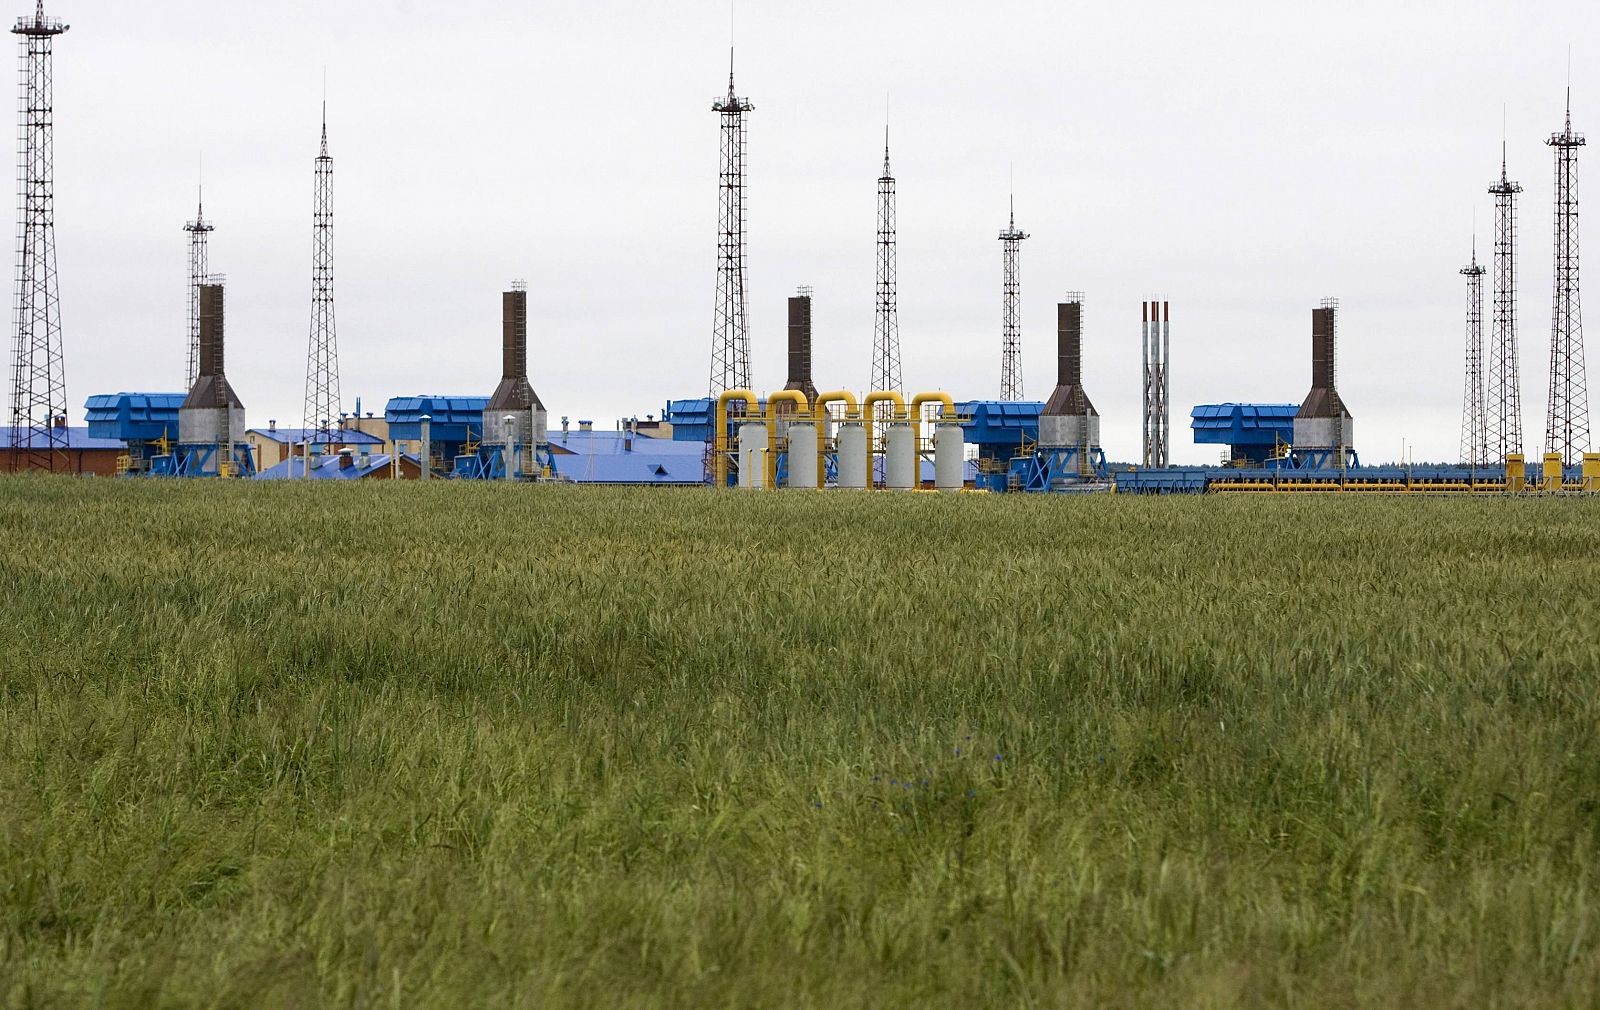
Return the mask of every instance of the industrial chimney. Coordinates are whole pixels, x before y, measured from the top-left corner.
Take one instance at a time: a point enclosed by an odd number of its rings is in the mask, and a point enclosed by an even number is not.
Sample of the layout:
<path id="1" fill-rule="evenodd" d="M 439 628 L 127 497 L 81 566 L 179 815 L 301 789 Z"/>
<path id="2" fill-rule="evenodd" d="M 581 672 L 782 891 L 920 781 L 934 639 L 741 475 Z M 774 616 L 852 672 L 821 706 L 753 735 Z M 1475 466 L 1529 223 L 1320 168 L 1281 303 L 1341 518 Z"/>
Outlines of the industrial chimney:
<path id="1" fill-rule="evenodd" d="M 527 286 L 519 281 L 502 295 L 502 378 L 483 412 L 483 442 L 485 446 L 505 445 L 509 434 L 513 443 L 523 446 L 523 471 L 532 472 L 534 451 L 547 442 L 547 415 L 544 406 L 532 388 L 527 375 Z M 507 432 L 507 424 L 514 426 L 515 431 Z"/>
<path id="2" fill-rule="evenodd" d="M 1100 437 L 1100 417 L 1082 387 L 1082 337 L 1083 297 L 1075 292 L 1068 301 L 1058 304 L 1058 382 L 1039 417 L 1039 445 L 1043 448 L 1077 448 L 1083 450 L 1098 448 Z"/>
<path id="3" fill-rule="evenodd" d="M 225 316 L 225 293 L 223 284 L 214 281 L 199 286 L 199 362 L 197 378 L 179 410 L 179 443 L 186 445 L 233 445 L 245 431 L 245 414 L 243 406 L 227 381 L 224 370 Z"/>
<path id="4" fill-rule="evenodd" d="M 812 288 L 802 286 L 795 296 L 788 298 L 788 380 L 785 389 L 801 391 L 810 403 L 814 403 L 819 393 L 812 379 Z"/>
<path id="5" fill-rule="evenodd" d="M 1294 420 L 1294 448 L 1296 453 L 1309 458 L 1313 466 L 1342 466 L 1347 450 L 1353 447 L 1353 421 L 1336 388 L 1337 300 L 1329 298 L 1312 312 L 1312 387 Z"/>

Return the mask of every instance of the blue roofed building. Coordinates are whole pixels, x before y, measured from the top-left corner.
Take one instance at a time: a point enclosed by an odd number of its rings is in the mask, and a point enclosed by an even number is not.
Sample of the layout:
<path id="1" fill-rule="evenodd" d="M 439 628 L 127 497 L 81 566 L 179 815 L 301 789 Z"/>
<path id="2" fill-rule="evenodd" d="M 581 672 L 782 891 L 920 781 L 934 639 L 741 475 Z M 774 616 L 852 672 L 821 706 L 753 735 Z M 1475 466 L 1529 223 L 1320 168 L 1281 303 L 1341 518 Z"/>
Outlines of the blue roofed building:
<path id="1" fill-rule="evenodd" d="M 1293 441 L 1294 420 L 1300 408 L 1298 404 L 1269 404 L 1224 403 L 1195 406 L 1192 411 L 1191 424 L 1195 443 L 1228 446 L 1224 463 L 1259 465 L 1271 459 L 1286 455 Z"/>
<path id="2" fill-rule="evenodd" d="M 0 426 L 0 473 L 20 472 L 35 469 L 46 454 L 54 457 L 49 463 L 55 472 L 85 475 L 114 476 L 127 470 L 127 448 L 121 440 L 95 437 L 87 427 L 69 427 L 61 416 L 48 435 L 37 428 Z"/>
<path id="3" fill-rule="evenodd" d="M 302 458 L 298 455 L 257 473 L 254 480 L 349 480 L 372 479 L 417 479 L 420 475 L 420 462 L 417 457 L 408 454 L 372 453 L 346 447 L 325 455 L 312 454 L 309 473 Z"/>
<path id="4" fill-rule="evenodd" d="M 370 454 L 384 452 L 388 444 L 383 438 L 343 424 L 337 427 L 321 428 L 281 427 L 274 420 L 265 428 L 249 428 L 246 433 L 246 441 L 250 447 L 259 470 L 269 469 L 288 459 L 292 454 L 297 460 L 306 454 L 304 446 L 312 445 L 312 455 L 336 455 L 341 449 L 350 448 Z"/>
<path id="5" fill-rule="evenodd" d="M 678 428 L 673 424 L 673 440 L 622 431 L 597 431 L 582 421 L 578 431 L 552 431 L 549 437 L 556 478 L 584 484 L 663 485 L 699 485 L 705 482 L 705 460 L 703 442 L 676 440 Z"/>
<path id="6" fill-rule="evenodd" d="M 164 443 L 177 441 L 179 433 L 178 411 L 187 394 L 181 393 L 156 393 L 120 392 L 115 394 L 102 394 L 89 397 L 85 405 L 88 433 L 91 438 L 116 441 L 122 445 L 127 456 L 127 471 L 137 473 L 148 472 L 151 460 L 162 452 Z"/>

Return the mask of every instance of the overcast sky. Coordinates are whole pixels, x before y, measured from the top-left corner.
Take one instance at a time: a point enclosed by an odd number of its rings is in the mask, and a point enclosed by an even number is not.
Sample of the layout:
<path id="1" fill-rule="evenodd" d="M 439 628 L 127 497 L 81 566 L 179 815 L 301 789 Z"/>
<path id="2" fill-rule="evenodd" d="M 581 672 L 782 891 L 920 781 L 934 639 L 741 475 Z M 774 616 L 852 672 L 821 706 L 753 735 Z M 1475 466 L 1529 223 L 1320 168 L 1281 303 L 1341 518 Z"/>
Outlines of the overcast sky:
<path id="1" fill-rule="evenodd" d="M 1174 462 L 1214 461 L 1186 430 L 1190 405 L 1229 400 L 1298 402 L 1308 390 L 1310 311 L 1327 294 L 1343 301 L 1340 384 L 1366 461 L 1396 459 L 1406 438 L 1420 459 L 1457 455 L 1467 263 L 1476 215 L 1480 260 L 1488 262 L 1504 106 L 1512 177 L 1523 182 L 1521 336 L 1529 452 L 1542 444 L 1550 322 L 1552 153 L 1542 142 L 1560 126 L 1570 44 L 1575 128 L 1600 133 L 1600 3 L 1279 3 L 747 2 L 737 12 L 738 87 L 749 100 L 749 284 L 756 387 L 783 385 L 784 300 L 798 284 L 815 286 L 816 383 L 861 390 L 869 376 L 873 317 L 875 205 L 887 98 L 899 195 L 900 320 L 907 387 L 975 399 L 999 394 L 1002 229 L 1014 165 L 1017 224 L 1031 233 L 1022 256 L 1025 393 L 1043 399 L 1054 381 L 1054 303 L 1070 289 L 1087 292 L 1085 387 L 1104 416 L 1103 442 L 1114 459 L 1139 453 L 1139 304 L 1148 297 L 1172 302 Z M 552 414 L 609 423 L 707 390 L 715 271 L 718 120 L 709 105 L 725 89 L 731 17 L 726 2 L 310 2 L 137 4 L 51 0 L 46 12 L 73 25 L 56 49 L 57 223 L 69 394 L 75 413 L 90 393 L 182 389 L 186 338 L 186 234 L 203 152 L 212 269 L 229 277 L 228 374 L 255 424 L 299 421 L 310 310 L 312 184 L 325 68 L 335 181 L 338 336 L 345 401 L 378 412 L 393 394 L 489 394 L 499 378 L 499 292 L 515 277 L 530 282 L 531 380 Z"/>

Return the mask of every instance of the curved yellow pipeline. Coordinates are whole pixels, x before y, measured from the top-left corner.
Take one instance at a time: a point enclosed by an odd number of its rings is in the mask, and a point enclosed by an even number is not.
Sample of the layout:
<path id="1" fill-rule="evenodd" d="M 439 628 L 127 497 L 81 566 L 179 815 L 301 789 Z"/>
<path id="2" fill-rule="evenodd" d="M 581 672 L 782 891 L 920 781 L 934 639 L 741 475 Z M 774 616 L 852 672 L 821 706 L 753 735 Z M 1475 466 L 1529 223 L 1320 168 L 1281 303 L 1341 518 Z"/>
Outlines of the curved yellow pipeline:
<path id="1" fill-rule="evenodd" d="M 759 401 L 753 391 L 742 389 L 724 391 L 718 398 L 716 412 L 716 427 L 713 433 L 713 464 L 714 486 L 718 488 L 726 488 L 728 472 L 727 454 L 729 450 L 727 434 L 727 406 L 730 401 L 739 400 L 747 404 L 747 414 L 756 414 L 760 408 Z"/>
<path id="2" fill-rule="evenodd" d="M 904 420 L 906 416 L 906 405 L 902 396 L 896 391 L 873 391 L 865 397 L 862 404 L 862 417 L 865 423 L 867 442 L 868 476 L 867 485 L 869 489 L 873 486 L 872 475 L 872 458 L 875 450 L 873 406 L 881 402 L 892 402 L 897 410 L 891 415 L 891 420 Z"/>
<path id="3" fill-rule="evenodd" d="M 839 390 L 820 394 L 815 403 L 813 413 L 814 419 L 818 427 L 818 459 L 817 468 L 819 489 L 825 486 L 825 466 L 822 449 L 828 420 L 828 404 L 841 402 L 846 405 L 846 417 L 850 418 L 858 414 L 859 406 L 856 397 L 849 391 Z"/>
<path id="4" fill-rule="evenodd" d="M 920 447 L 922 436 L 922 408 L 926 403 L 939 403 L 943 409 L 942 418 L 953 420 L 956 413 L 952 398 L 946 392 L 926 392 L 918 394 L 912 398 L 909 415 L 914 429 L 914 434 Z"/>
<path id="5" fill-rule="evenodd" d="M 858 409 L 858 403 L 856 398 L 851 392 L 840 390 L 820 394 L 816 401 L 814 409 L 814 419 L 820 423 L 827 419 L 827 405 L 836 402 L 844 402 L 847 407 L 847 415 L 855 413 Z"/>
<path id="6" fill-rule="evenodd" d="M 811 406 L 802 391 L 786 389 L 770 394 L 768 398 L 766 420 L 768 432 L 768 448 L 764 462 L 766 480 L 764 486 L 770 489 L 776 489 L 776 454 L 777 440 L 778 404 L 785 402 L 796 404 L 797 409 L 794 416 L 799 417 L 811 412 Z"/>

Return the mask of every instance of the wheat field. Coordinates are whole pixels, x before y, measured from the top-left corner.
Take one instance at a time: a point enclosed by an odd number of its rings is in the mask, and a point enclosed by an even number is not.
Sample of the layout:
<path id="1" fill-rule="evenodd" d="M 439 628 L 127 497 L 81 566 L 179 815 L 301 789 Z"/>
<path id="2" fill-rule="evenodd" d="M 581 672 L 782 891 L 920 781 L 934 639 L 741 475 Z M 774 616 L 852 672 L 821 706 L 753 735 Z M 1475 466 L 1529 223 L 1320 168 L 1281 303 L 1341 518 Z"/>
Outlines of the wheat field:
<path id="1" fill-rule="evenodd" d="M 1595 1007 L 1600 993 L 1600 502 L 1577 500 L 1146 499 L 633 490 L 427 482 L 339 486 L 8 478 L 0 486 L 0 1005 L 9 1008 L 774 1007 Z"/>

